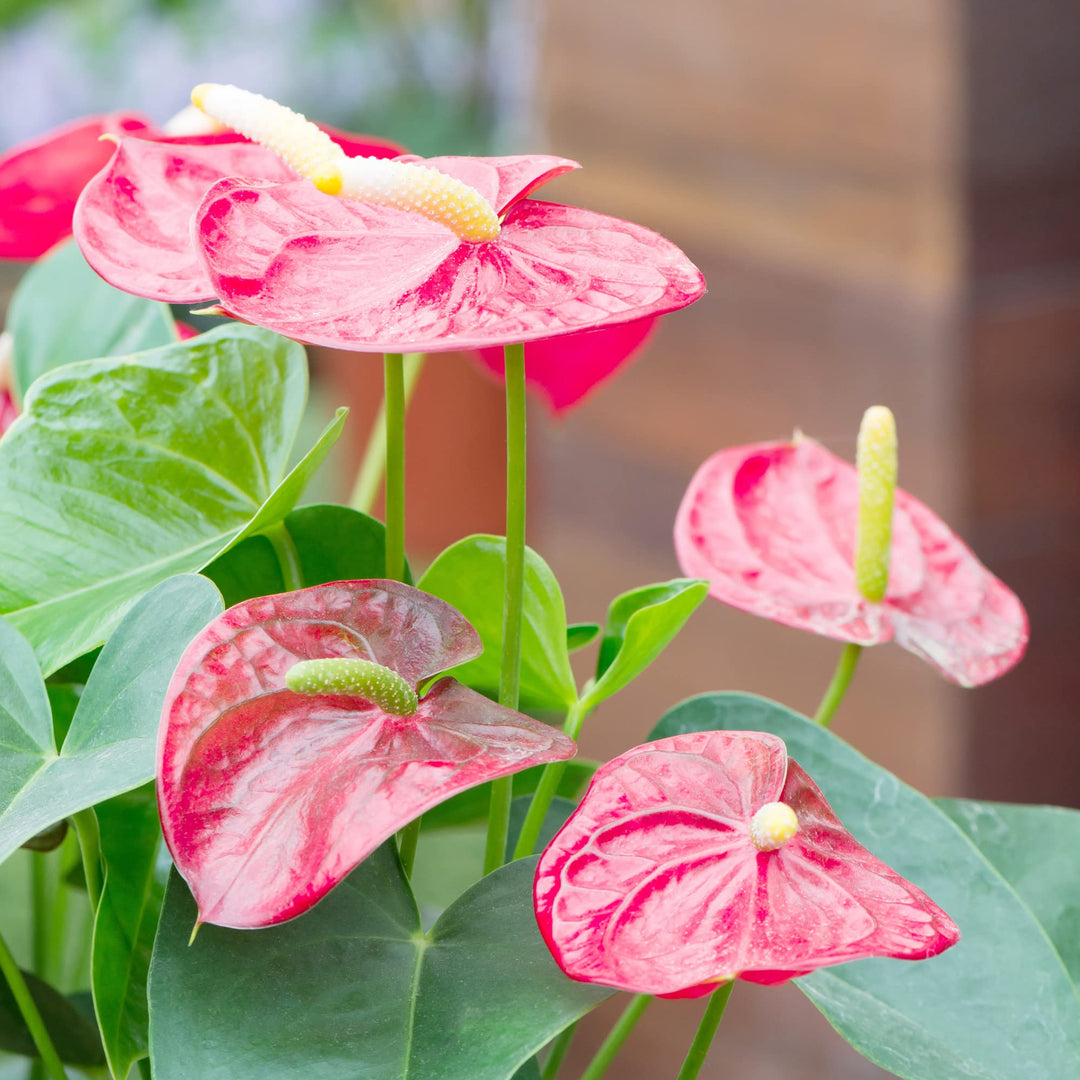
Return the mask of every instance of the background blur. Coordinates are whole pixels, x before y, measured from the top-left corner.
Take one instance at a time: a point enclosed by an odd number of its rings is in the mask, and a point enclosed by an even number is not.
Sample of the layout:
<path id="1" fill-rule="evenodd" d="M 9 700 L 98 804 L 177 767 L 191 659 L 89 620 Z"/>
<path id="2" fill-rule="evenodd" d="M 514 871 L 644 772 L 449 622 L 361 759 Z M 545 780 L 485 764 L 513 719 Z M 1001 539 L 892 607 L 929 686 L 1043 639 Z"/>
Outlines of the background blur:
<path id="1" fill-rule="evenodd" d="M 600 620 L 617 592 L 678 575 L 669 533 L 676 508 L 696 465 L 722 446 L 785 437 L 797 426 L 849 459 L 863 408 L 889 403 L 900 423 L 902 484 L 942 514 L 1027 604 L 1033 630 L 1028 656 L 1016 671 L 980 691 L 959 691 L 899 648 L 869 650 L 834 729 L 926 793 L 1080 805 L 1076 536 L 1080 534 L 1080 12 L 1076 0 L 810 0 L 801 4 L 737 0 L 317 0 L 99 0 L 95 3 L 0 1 L 0 145 L 93 110 L 136 107 L 162 121 L 182 106 L 196 81 L 229 81 L 270 94 L 327 121 L 400 140 L 419 153 L 549 151 L 580 160 L 586 168 L 547 187 L 544 196 L 631 218 L 670 236 L 704 269 L 708 297 L 668 319 L 638 361 L 568 418 L 555 423 L 537 406 L 531 416 L 531 543 L 555 568 L 573 620 Z M 724 688 L 756 691 L 811 712 L 831 675 L 839 646 L 707 602 L 651 672 L 590 719 L 583 751 L 605 759 L 640 741 L 667 707 L 693 693 Z M 502 392 L 462 357 L 430 359 L 410 412 L 408 542 L 417 565 L 469 531 L 502 531 Z M 717 1041 L 712 1074 L 755 1080 L 882 1077 L 840 1041 L 794 987 L 765 990 L 741 984 Z M 379 364 L 360 356 L 318 354 L 318 408 L 349 402 L 355 410 L 332 484 L 343 499 L 381 392 Z M 700 1004 L 657 1002 L 611 1073 L 630 1080 L 671 1074 L 697 1023 Z M 601 1039 L 611 1007 L 577 1041 L 579 1066 Z"/>

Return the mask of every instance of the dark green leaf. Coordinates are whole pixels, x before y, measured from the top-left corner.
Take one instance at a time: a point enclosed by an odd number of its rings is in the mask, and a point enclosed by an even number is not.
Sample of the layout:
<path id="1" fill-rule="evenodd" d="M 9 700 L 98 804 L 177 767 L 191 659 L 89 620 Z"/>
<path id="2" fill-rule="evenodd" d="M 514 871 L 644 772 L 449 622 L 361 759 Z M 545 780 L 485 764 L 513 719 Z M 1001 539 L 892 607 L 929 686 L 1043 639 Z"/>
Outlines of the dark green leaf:
<path id="1" fill-rule="evenodd" d="M 766 699 L 744 694 L 710 694 L 690 699 L 665 714 L 650 738 L 704 730 L 751 730 L 772 732 L 785 740 L 790 754 L 818 784 L 843 823 L 862 844 L 942 906 L 961 928 L 961 943 L 936 958 L 915 963 L 878 958 L 822 969 L 796 982 L 846 1040 L 875 1063 L 909 1080 L 968 1077 L 984 1080 L 1036 1080 L 1073 1075 L 1080 1057 L 1080 1002 L 1062 962 L 1027 906 L 965 835 L 932 802 L 856 752 L 833 733 Z"/>
<path id="2" fill-rule="evenodd" d="M 494 698 L 498 691 L 502 645 L 502 620 L 505 568 L 505 538 L 478 534 L 452 545 L 438 556 L 418 583 L 421 589 L 441 598 L 462 612 L 479 633 L 485 647 L 482 656 L 449 672 L 465 684 Z M 526 548 L 520 686 L 520 704 L 523 709 L 549 709 L 566 711 L 577 699 L 576 690 L 568 655 L 565 605 L 559 585 L 547 564 L 531 549 Z"/>
<path id="3" fill-rule="evenodd" d="M 24 977 L 58 1054 L 64 1062 L 79 1066 L 101 1066 L 105 1061 L 96 1025 L 77 1005 L 31 973 L 23 972 Z M 6 980 L 0 978 L 0 1050 L 29 1057 L 37 1057 L 37 1051 L 29 1031 L 26 1027 Z"/>
<path id="4" fill-rule="evenodd" d="M 332 423 L 314 450 L 286 477 L 285 468 L 304 404 L 308 374 L 302 347 L 256 327 L 232 325 L 193 340 L 129 357 L 88 361 L 51 371 L 36 382 L 26 400 L 26 410 L 0 444 L 0 609 L 31 643 L 46 674 L 103 641 L 135 599 L 168 576 L 201 568 L 235 542 L 278 521 L 292 509 L 304 485 L 340 432 L 343 416 Z"/>
<path id="5" fill-rule="evenodd" d="M 542 851 L 551 841 L 577 807 L 577 802 L 556 795 L 547 809 L 534 850 Z M 511 805 L 511 809 L 506 856 L 509 860 L 515 848 L 531 802 L 531 797 L 520 797 L 514 799 Z"/>
<path id="6" fill-rule="evenodd" d="M 1039 921 L 1059 954 L 1075 985 L 1080 985 L 1080 810 L 1050 806 L 1031 806 L 957 799 L 938 799 L 934 802 L 955 822 L 1012 887 Z"/>
<path id="7" fill-rule="evenodd" d="M 491 784 L 483 784 L 462 792 L 430 810 L 423 816 L 422 827 L 427 830 L 486 822 L 490 803 Z M 599 766 L 597 762 L 584 758 L 574 758 L 567 763 L 556 793 L 569 800 L 576 801 L 581 795 Z M 513 795 L 515 799 L 531 794 L 535 791 L 545 766 L 537 766 L 513 775 Z"/>
<path id="8" fill-rule="evenodd" d="M 176 330 L 169 306 L 139 298 L 108 285 L 88 266 L 74 241 L 66 242 L 29 268 L 14 292 L 7 316 L 7 329 L 13 337 L 15 386 L 22 397 L 35 379 L 57 367 L 78 361 L 129 354 L 176 342 Z"/>
<path id="9" fill-rule="evenodd" d="M 537 1059 L 535 1057 L 530 1059 L 514 1074 L 513 1080 L 540 1080 L 541 1074 Z"/>
<path id="10" fill-rule="evenodd" d="M 304 585 L 310 586 L 335 581 L 385 577 L 385 526 L 375 519 L 346 507 L 334 505 L 313 505 L 293 511 L 283 520 L 298 553 Z M 215 560 L 204 572 L 219 586 L 227 607 L 251 598 L 275 594 L 285 590 L 280 564 L 267 536 L 250 536 Z"/>
<path id="11" fill-rule="evenodd" d="M 148 1054 L 148 1011 L 146 987 L 150 958 L 164 891 L 154 874 L 161 837 L 154 786 L 150 784 L 101 803 L 96 809 L 101 835 L 101 850 L 107 871 L 94 929 L 92 961 L 92 978 L 95 1006 L 109 1067 L 116 1080 L 125 1080 L 133 1063 Z"/>
<path id="12" fill-rule="evenodd" d="M 124 619 L 103 650 L 84 690 L 62 750 L 57 754 L 44 686 L 27 643 L 0 619 L 0 742 L 8 747 L 0 774 L 0 861 L 30 837 L 64 817 L 147 782 L 154 776 L 157 732 L 167 685 L 183 650 L 199 630 L 222 610 L 220 597 L 211 582 L 194 575 L 183 575 L 162 583 L 141 600 Z"/>
<path id="13" fill-rule="evenodd" d="M 570 981 L 557 969 L 537 930 L 530 894 L 536 859 L 518 860 L 485 877 L 448 909 L 427 935 L 422 935 L 417 910 L 391 847 L 386 844 L 305 916 L 284 925 L 250 933 L 203 926 L 192 949 L 187 943 L 197 912 L 184 883 L 174 874 L 168 889 L 150 977 L 153 1070 L 156 1080 L 290 1080 L 303 1075 L 336 1080 L 507 1080 L 553 1036 L 611 993 L 604 989 Z"/>
<path id="14" fill-rule="evenodd" d="M 578 623 L 567 626 L 567 647 L 569 652 L 574 652 L 588 645 L 599 635 L 601 628 L 597 623 Z"/>
<path id="15" fill-rule="evenodd" d="M 642 587 L 620 595 L 610 605 L 598 659 L 596 681 L 583 697 L 586 712 L 621 690 L 649 666 L 676 635 L 707 594 L 707 582 L 677 578 L 669 582 Z"/>

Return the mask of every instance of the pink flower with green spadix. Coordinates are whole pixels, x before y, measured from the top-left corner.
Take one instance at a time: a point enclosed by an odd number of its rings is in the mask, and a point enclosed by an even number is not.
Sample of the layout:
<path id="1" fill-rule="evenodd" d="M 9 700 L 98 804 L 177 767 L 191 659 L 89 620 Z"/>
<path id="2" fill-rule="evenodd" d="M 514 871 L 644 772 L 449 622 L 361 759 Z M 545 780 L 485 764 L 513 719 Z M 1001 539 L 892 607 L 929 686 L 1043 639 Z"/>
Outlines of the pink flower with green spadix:
<path id="1" fill-rule="evenodd" d="M 858 470 L 809 438 L 734 447 L 715 454 L 698 469 L 683 499 L 675 523 L 675 548 L 684 573 L 709 580 L 711 596 L 746 611 L 859 646 L 894 641 L 928 661 L 948 678 L 964 686 L 980 685 L 1005 673 L 1022 658 L 1028 639 L 1028 621 L 1021 602 L 930 509 L 896 485 L 896 432 L 892 414 L 881 406 L 868 410 L 859 438 Z"/>
<path id="2" fill-rule="evenodd" d="M 369 580 L 334 583 L 244 602 L 219 615 L 188 647 L 172 679 L 164 707 L 158 752 L 158 799 L 165 839 L 198 904 L 200 921 L 240 928 L 272 925 L 304 913 L 377 847 L 413 819 L 461 790 L 539 764 L 573 757 L 575 744 L 558 730 L 492 702 L 450 678 L 441 679 L 418 697 L 417 686 L 481 653 L 480 638 L 462 615 L 442 601 L 396 581 Z"/>
<path id="3" fill-rule="evenodd" d="M 960 934 L 949 916 L 920 891 L 858 844 L 836 817 L 812 779 L 788 756 L 782 739 L 768 733 L 720 731 L 679 735 L 636 747 L 600 768 L 580 805 L 542 855 L 535 875 L 534 896 L 538 925 L 557 963 L 569 977 L 633 992 L 674 997 L 700 997 L 733 979 L 773 985 L 828 965 L 877 956 L 911 960 L 932 957 L 956 943 Z"/>

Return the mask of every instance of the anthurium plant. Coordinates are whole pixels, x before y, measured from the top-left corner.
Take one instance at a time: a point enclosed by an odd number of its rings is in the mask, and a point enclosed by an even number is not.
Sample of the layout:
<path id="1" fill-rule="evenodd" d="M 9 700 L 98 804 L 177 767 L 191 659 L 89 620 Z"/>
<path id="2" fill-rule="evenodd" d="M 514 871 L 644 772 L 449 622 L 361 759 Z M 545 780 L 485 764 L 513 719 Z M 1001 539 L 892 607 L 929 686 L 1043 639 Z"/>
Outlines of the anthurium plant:
<path id="1" fill-rule="evenodd" d="M 704 279 L 684 252 L 646 227 L 533 197 L 538 188 L 577 163 L 551 156 L 417 158 L 385 142 L 323 129 L 283 106 L 230 85 L 200 85 L 180 123 L 161 129 L 133 113 L 83 119 L 0 157 L 0 255 L 33 260 L 14 296 L 0 348 L 4 370 L 0 484 L 0 878 L 22 867 L 24 898 L 0 918 L 0 1049 L 36 1080 L 83 1076 L 172 1080 L 569 1080 L 565 1058 L 580 1017 L 617 992 L 630 997 L 582 1078 L 604 1075 L 653 997 L 708 999 L 696 1038 L 671 1058 L 671 1076 L 726 1075 L 722 1036 L 704 1063 L 736 983 L 796 983 L 850 1045 L 889 1072 L 915 1080 L 1076 1077 L 1080 1055 L 1080 812 L 923 797 L 829 731 L 863 649 L 895 640 L 965 687 L 997 678 L 1022 659 L 1029 629 L 1021 602 L 928 507 L 897 487 L 899 442 L 888 408 L 867 409 L 853 467 L 807 437 L 717 450 L 692 479 L 674 525 L 674 551 L 686 576 L 617 595 L 596 623 L 569 625 L 559 581 L 525 537 L 525 401 L 528 388 L 560 414 L 617 374 L 663 316 L 703 297 Z M 816 717 L 725 688 L 671 705 L 645 741 L 604 764 L 577 757 L 577 741 L 592 711 L 633 684 L 709 598 L 843 643 Z M 506 534 L 464 536 L 419 571 L 405 553 L 404 415 L 424 354 L 464 348 L 507 387 Z M 384 355 L 385 401 L 353 505 L 304 504 L 304 490 L 347 422 L 343 409 L 310 445 L 298 445 L 308 379 L 304 342 Z M 484 864 L 462 865 L 454 843 L 463 826 L 484 831 Z M 202 334 L 173 319 L 180 303 L 223 317 Z M 385 472 L 385 522 L 369 516 L 366 494 Z M 592 645 L 594 673 L 579 686 L 569 654 Z"/>

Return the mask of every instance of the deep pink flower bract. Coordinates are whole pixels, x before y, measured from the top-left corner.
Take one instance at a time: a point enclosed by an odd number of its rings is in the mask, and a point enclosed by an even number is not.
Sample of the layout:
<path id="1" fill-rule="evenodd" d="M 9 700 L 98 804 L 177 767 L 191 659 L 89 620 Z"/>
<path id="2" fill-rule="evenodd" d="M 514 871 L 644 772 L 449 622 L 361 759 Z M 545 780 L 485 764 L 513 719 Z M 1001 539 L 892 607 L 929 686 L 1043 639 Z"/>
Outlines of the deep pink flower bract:
<path id="1" fill-rule="evenodd" d="M 789 442 L 771 442 L 731 448 L 713 455 L 697 471 L 684 497 L 675 524 L 675 548 L 684 574 L 709 579 L 711 595 L 740 609 L 795 627 L 864 646 L 894 641 L 928 661 L 950 679 L 967 687 L 999 677 L 1017 663 L 1026 649 L 1029 623 L 1020 601 L 929 508 L 902 490 L 896 489 L 889 582 L 882 602 L 865 600 L 856 587 L 853 562 L 858 513 L 856 469 L 809 438 Z"/>
<path id="2" fill-rule="evenodd" d="M 783 741 L 768 733 L 723 731 L 679 735 L 636 747 L 600 768 L 581 804 L 539 859 L 533 892 L 539 927 L 561 969 L 572 978 L 634 992 L 679 997 L 701 997 L 732 978 L 771 985 L 825 966 L 873 956 L 913 959 L 932 957 L 958 941 L 959 933 L 951 919 L 925 895 L 862 847 L 843 827 L 812 780 L 787 754 Z M 792 808 L 799 831 L 776 850 L 760 851 L 750 839 L 750 822 L 761 807 L 780 801 Z"/>
<path id="3" fill-rule="evenodd" d="M 201 920 L 234 927 L 259 927 L 284 921 L 305 912 L 380 844 L 426 810 L 465 788 L 538 764 L 572 757 L 575 743 L 559 731 L 492 702 L 448 677 L 436 682 L 411 716 L 390 715 L 368 700 L 344 694 L 300 694 L 287 688 L 286 674 L 298 661 L 336 657 L 372 660 L 397 673 L 414 688 L 437 673 L 478 656 L 483 646 L 465 617 L 440 600 L 395 581 L 371 580 L 335 583 L 239 603 L 212 622 L 185 651 L 168 688 L 158 746 L 158 800 L 165 839 L 198 904 Z"/>

